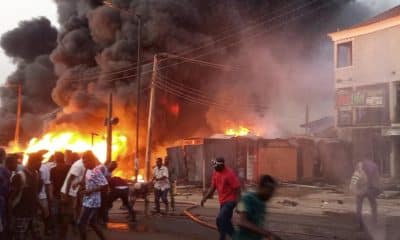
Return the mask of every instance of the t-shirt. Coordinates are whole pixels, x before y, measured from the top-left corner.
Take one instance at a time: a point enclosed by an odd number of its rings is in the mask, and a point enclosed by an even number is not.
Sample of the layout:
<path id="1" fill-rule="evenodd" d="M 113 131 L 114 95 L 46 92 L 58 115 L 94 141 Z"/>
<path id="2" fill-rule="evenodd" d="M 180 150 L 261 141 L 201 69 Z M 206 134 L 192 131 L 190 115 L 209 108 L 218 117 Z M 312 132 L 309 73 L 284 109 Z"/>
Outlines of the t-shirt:
<path id="1" fill-rule="evenodd" d="M 99 187 L 108 185 L 108 183 L 101 170 L 99 167 L 97 167 L 91 170 L 88 169 L 86 172 L 85 181 L 85 186 L 86 190 L 91 190 Z M 101 192 L 99 191 L 84 196 L 83 201 L 83 205 L 84 207 L 93 208 L 100 208 L 101 204 Z"/>
<path id="2" fill-rule="evenodd" d="M 229 168 L 225 167 L 221 172 L 216 171 L 213 173 L 212 180 L 212 186 L 213 186 L 217 189 L 219 198 L 220 205 L 231 201 L 236 201 L 237 197 L 236 192 L 240 187 L 240 183 L 238 178 L 233 171 Z"/>
<path id="3" fill-rule="evenodd" d="M 39 199 L 47 199 L 48 197 L 46 193 L 46 190 L 45 186 L 51 184 L 50 175 L 50 165 L 49 165 L 45 163 L 43 164 L 42 164 L 39 171 L 40 171 L 40 175 L 42 182 L 42 186 L 41 190 L 39 194 Z"/>
<path id="4" fill-rule="evenodd" d="M 3 219 L 4 219 L 6 211 L 6 204 L 9 193 L 10 184 L 11 172 L 5 167 L 1 166 L 0 169 L 0 220 Z"/>
<path id="5" fill-rule="evenodd" d="M 247 219 L 252 223 L 262 228 L 265 222 L 266 212 L 266 203 L 258 197 L 256 193 L 252 192 L 244 195 L 241 199 L 237 207 L 237 211 L 241 212 L 246 214 Z M 233 240 L 261 240 L 265 237 L 257 233 L 251 231 L 244 228 L 239 227 L 237 231 L 234 235 Z"/>
<path id="6" fill-rule="evenodd" d="M 22 195 L 20 200 L 13 210 L 13 215 L 19 217 L 32 217 L 37 214 L 37 210 L 38 196 L 40 189 L 40 178 L 39 173 L 35 171 L 33 172 L 29 170 L 25 169 L 21 171 L 23 171 L 25 175 L 25 182 L 22 181 L 22 177 L 18 174 L 12 177 L 11 183 L 11 187 L 12 191 L 16 191 L 20 190 L 22 191 Z"/>
<path id="7" fill-rule="evenodd" d="M 70 176 L 72 175 L 76 176 L 73 181 L 72 181 L 70 190 L 68 194 L 69 195 L 73 197 L 76 197 L 79 190 L 79 183 L 81 183 L 85 172 L 85 167 L 84 167 L 82 159 L 76 161 L 71 167 L 66 178 L 62 187 L 61 190 L 62 193 L 67 194 L 66 192 L 67 188 L 67 183 Z M 74 185 L 78 185 L 75 187 L 74 189 Z"/>
<path id="8" fill-rule="evenodd" d="M 155 189 L 164 191 L 165 190 L 170 188 L 169 177 L 168 168 L 164 167 L 166 166 L 161 166 L 161 168 L 155 167 L 153 171 L 153 175 L 155 178 L 159 178 L 166 177 L 165 179 L 161 180 L 156 180 L 154 186 Z"/>
<path id="9" fill-rule="evenodd" d="M 6 198 L 9 192 L 9 187 L 11 175 L 11 172 L 5 167 L 0 167 L 0 198 Z"/>
<path id="10" fill-rule="evenodd" d="M 126 180 L 119 177 L 114 176 L 114 177 L 109 178 L 109 184 L 111 188 L 115 188 L 122 189 L 128 188 L 128 186 L 129 186 L 127 181 Z"/>
<path id="11" fill-rule="evenodd" d="M 61 189 L 69 171 L 69 166 L 65 164 L 60 164 L 62 165 L 58 165 L 50 170 L 50 179 L 52 183 L 53 187 L 53 194 L 55 198 L 59 199 L 60 197 L 60 195 Z"/>

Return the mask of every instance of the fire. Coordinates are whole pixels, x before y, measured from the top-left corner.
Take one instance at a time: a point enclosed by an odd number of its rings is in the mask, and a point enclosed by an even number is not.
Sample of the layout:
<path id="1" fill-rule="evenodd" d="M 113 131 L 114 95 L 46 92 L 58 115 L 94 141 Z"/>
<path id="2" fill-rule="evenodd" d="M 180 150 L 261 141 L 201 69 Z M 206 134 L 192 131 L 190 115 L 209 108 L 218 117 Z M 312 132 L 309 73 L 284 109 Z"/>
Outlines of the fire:
<path id="1" fill-rule="evenodd" d="M 141 183 L 144 182 L 144 178 L 143 175 L 140 174 L 139 173 L 137 182 Z M 130 179 L 134 181 L 135 180 L 135 176 L 134 176 Z"/>
<path id="2" fill-rule="evenodd" d="M 238 136 L 245 136 L 249 134 L 250 132 L 251 131 L 247 128 L 242 126 L 237 127 L 239 128 L 230 128 L 225 131 L 226 136 L 227 135 Z"/>
<path id="3" fill-rule="evenodd" d="M 30 140 L 28 146 L 23 151 L 27 153 L 35 152 L 41 150 L 47 150 L 48 152 L 45 156 L 46 159 L 57 151 L 72 150 L 70 151 L 81 153 L 88 150 L 92 150 L 93 152 L 103 164 L 106 160 L 106 139 L 99 136 L 94 138 L 92 143 L 92 136 L 89 134 L 86 135 L 75 131 L 62 131 L 60 132 L 50 132 L 46 134 L 40 138 L 34 138 Z M 123 155 L 127 150 L 127 137 L 120 132 L 114 131 L 113 135 L 112 150 L 112 159 L 115 159 L 119 156 Z M 24 164 L 27 159 L 26 155 L 24 158 Z"/>

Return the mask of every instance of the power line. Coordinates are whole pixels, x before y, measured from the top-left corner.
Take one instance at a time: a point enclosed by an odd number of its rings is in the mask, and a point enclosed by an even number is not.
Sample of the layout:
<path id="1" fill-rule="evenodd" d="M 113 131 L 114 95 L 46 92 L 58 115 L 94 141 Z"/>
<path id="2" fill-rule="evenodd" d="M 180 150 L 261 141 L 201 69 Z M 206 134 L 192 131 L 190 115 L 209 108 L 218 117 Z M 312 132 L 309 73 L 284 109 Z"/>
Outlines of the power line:
<path id="1" fill-rule="evenodd" d="M 161 88 L 164 88 L 172 93 L 184 98 L 189 99 L 194 102 L 201 104 L 206 104 L 222 108 L 232 108 L 230 107 L 238 108 L 242 108 L 246 109 L 251 108 L 266 108 L 262 106 L 257 104 L 238 104 L 234 102 L 234 99 L 222 101 L 215 100 L 210 97 L 198 92 L 195 92 L 181 86 L 177 86 L 172 84 L 165 81 L 161 81 L 157 80 L 154 84 Z M 164 80 L 158 75 L 156 76 L 162 80 Z"/>
<path id="2" fill-rule="evenodd" d="M 309 14 L 316 12 L 321 9 L 333 4 L 333 2 L 327 1 L 329 2 L 322 5 L 317 8 L 310 10 L 309 10 L 302 14 L 291 16 L 290 15 L 299 11 L 308 6 L 312 4 L 312 3 L 307 4 L 307 5 L 300 8 L 296 9 L 285 15 L 281 15 L 280 17 L 286 17 L 290 16 L 285 21 L 260 31 L 252 35 L 250 35 L 246 38 L 241 39 L 226 45 L 223 47 L 216 48 L 212 49 L 209 51 L 199 55 L 192 58 L 190 59 L 196 59 L 204 57 L 212 54 L 222 49 L 226 49 L 227 47 L 231 47 L 241 43 L 247 40 L 253 39 L 262 36 L 262 35 L 270 32 L 274 29 L 278 27 L 284 26 L 286 24 L 290 22 L 298 19 Z M 159 70 L 160 70 L 180 65 L 181 64 L 186 62 L 186 60 L 182 60 L 182 61 L 164 66 L 160 67 Z M 143 74 L 148 74 L 152 73 L 152 69 L 149 71 L 141 73 Z M 314 0 L 311 2 L 315 2 L 319 0 Z"/>

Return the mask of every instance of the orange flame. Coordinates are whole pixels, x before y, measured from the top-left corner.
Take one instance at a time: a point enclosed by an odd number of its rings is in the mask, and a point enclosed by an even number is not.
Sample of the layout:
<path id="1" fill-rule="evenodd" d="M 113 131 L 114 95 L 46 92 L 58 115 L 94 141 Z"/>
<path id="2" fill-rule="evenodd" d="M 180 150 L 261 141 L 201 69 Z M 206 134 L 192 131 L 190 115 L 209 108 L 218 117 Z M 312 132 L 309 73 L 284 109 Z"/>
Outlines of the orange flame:
<path id="1" fill-rule="evenodd" d="M 47 159 L 53 154 L 57 151 L 61 151 L 70 150 L 74 152 L 81 153 L 90 149 L 103 164 L 106 160 L 106 139 L 101 137 L 95 137 L 92 145 L 92 138 L 90 134 L 85 135 L 78 132 L 72 131 L 62 131 L 60 132 L 50 132 L 46 134 L 40 138 L 34 138 L 30 140 L 28 146 L 23 150 L 26 154 L 29 153 L 36 152 L 40 150 L 48 150 L 48 152 L 45 156 L 45 159 Z M 127 137 L 117 131 L 113 131 L 112 154 L 112 159 L 115 159 L 119 156 L 126 153 L 127 149 Z M 24 164 L 27 159 L 27 154 L 24 157 Z M 19 147 L 15 147 L 14 150 L 19 149 Z"/>
<path id="2" fill-rule="evenodd" d="M 227 135 L 236 136 L 247 136 L 250 132 L 251 131 L 247 128 L 242 126 L 237 127 L 239 128 L 230 128 L 225 131 L 226 136 Z"/>

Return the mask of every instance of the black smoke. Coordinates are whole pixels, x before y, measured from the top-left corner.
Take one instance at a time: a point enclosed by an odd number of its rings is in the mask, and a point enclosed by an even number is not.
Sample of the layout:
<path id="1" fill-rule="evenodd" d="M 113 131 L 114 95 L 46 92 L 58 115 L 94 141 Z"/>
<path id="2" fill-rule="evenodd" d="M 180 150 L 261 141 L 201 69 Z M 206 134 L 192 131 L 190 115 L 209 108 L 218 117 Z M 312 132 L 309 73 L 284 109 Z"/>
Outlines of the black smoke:
<path id="1" fill-rule="evenodd" d="M 1 38 L 0 44 L 5 53 L 13 59 L 17 63 L 17 68 L 6 80 L 5 86 L 0 89 L 1 109 L 0 128 L 3 134 L 2 138 L 11 140 L 14 134 L 17 104 L 17 86 L 22 85 L 22 114 L 21 129 L 22 139 L 26 140 L 41 133 L 44 121 L 43 114 L 53 111 L 56 107 L 52 99 L 50 94 L 55 85 L 56 77 L 54 73 L 53 65 L 48 54 L 56 47 L 57 31 L 50 23 L 48 19 L 43 17 L 27 21 L 22 21 L 18 27 L 4 34 Z"/>
<path id="2" fill-rule="evenodd" d="M 117 128 L 123 129 L 133 144 L 135 134 L 136 102 L 136 72 L 135 65 L 137 53 L 137 15 L 141 16 L 143 24 L 142 38 L 144 62 L 151 62 L 154 54 L 162 52 L 183 53 L 188 57 L 194 57 L 211 52 L 200 59 L 214 62 L 239 66 L 240 71 L 230 72 L 218 71 L 188 63 L 177 65 L 161 70 L 163 76 L 201 91 L 216 100 L 231 99 L 230 107 L 241 104 L 254 106 L 234 111 L 225 111 L 219 107 L 194 104 L 158 89 L 157 102 L 155 139 L 159 143 L 177 140 L 183 137 L 202 136 L 220 131 L 228 124 L 239 124 L 278 128 L 279 132 L 292 133 L 302 122 L 305 105 L 310 102 L 315 112 L 323 110 L 321 114 L 328 114 L 333 104 L 332 57 L 331 43 L 325 34 L 346 27 L 371 16 L 371 8 L 357 1 L 343 0 L 295 0 L 244 1 L 238 0 L 113 0 L 113 4 L 121 10 L 111 8 L 95 0 L 54 0 L 58 8 L 60 28 L 56 44 L 54 34 L 45 39 L 43 50 L 37 50 L 33 47 L 24 50 L 6 49 L 7 54 L 20 62 L 17 71 L 9 78 L 9 82 L 23 82 L 27 89 L 25 108 L 31 114 L 43 113 L 54 108 L 54 103 L 63 111 L 50 123 L 49 128 L 74 128 L 86 133 L 103 131 L 108 95 L 113 91 L 115 103 L 114 115 L 118 116 L 121 120 Z M 143 96 L 141 112 L 142 140 L 145 136 L 149 80 L 151 76 L 151 64 L 143 67 Z M 2 102 L 11 102 L 4 105 L 5 116 L 12 121 L 15 107 L 15 91 L 8 89 L 2 91 Z M 176 63 L 177 60 L 170 59 L 162 62 L 161 67 Z M 31 47 L 35 33 L 24 38 Z M 300 7 L 299 11 L 285 17 L 287 13 Z M 238 31 L 256 25 L 249 31 Z M 35 105 L 39 110 L 35 112 L 30 105 Z M 46 57 L 50 53 L 51 64 Z M 299 15 L 303 17 L 296 19 L 291 18 Z M 34 77 L 43 74 L 44 78 Z M 39 29 L 34 33 L 43 32 Z"/>

